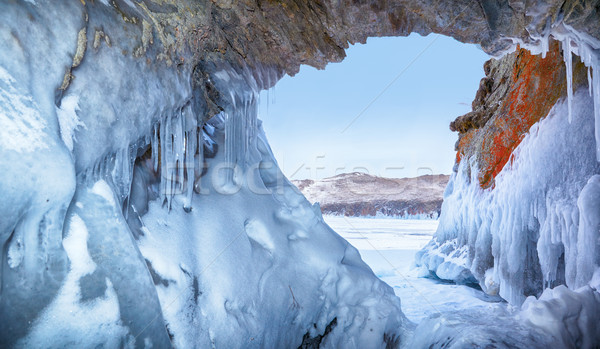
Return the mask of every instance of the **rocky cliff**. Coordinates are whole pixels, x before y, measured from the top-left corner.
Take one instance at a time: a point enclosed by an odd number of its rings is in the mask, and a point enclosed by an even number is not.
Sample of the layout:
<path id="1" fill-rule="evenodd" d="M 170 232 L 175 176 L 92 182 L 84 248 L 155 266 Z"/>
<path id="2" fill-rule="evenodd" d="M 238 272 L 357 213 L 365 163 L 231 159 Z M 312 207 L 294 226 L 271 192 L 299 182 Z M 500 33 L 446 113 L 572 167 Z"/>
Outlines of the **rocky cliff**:
<path id="1" fill-rule="evenodd" d="M 347 173 L 316 181 L 310 180 L 300 180 L 292 181 L 310 202 L 319 203 L 322 213 L 327 214 L 360 217 L 384 216 L 402 218 L 410 218 L 437 219 L 441 209 L 443 192 L 450 176 L 444 175 L 427 175 L 414 178 L 385 178 L 359 173 Z"/>

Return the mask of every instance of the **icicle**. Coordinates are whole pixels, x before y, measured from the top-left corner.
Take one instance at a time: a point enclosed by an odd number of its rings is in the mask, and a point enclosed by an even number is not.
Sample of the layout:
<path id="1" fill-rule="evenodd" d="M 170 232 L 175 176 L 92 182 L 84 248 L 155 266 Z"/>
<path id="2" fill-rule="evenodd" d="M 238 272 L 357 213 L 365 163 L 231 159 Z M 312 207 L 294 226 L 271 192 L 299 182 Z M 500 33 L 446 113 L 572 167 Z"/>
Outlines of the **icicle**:
<path id="1" fill-rule="evenodd" d="M 593 85 L 593 98 L 594 104 L 595 126 L 596 145 L 597 151 L 597 159 L 600 163 L 600 59 L 595 56 L 592 65 L 593 72 L 593 76 L 590 77 L 591 81 L 591 85 Z"/>
<path id="2" fill-rule="evenodd" d="M 191 205 L 193 192 L 195 167 L 195 161 L 194 159 L 197 147 L 197 120 L 189 104 L 184 110 L 182 117 L 184 125 L 185 135 L 185 148 L 183 164 L 185 168 L 185 178 L 181 178 L 182 184 L 185 180 L 185 193 L 184 210 L 188 212 L 191 210 Z"/>
<path id="3" fill-rule="evenodd" d="M 563 52 L 566 70 L 567 80 L 568 116 L 568 120 L 570 124 L 572 120 L 572 101 L 573 97 L 572 78 L 573 75 L 572 70 L 572 56 L 571 39 L 567 36 L 562 43 L 563 48 Z"/>
<path id="4" fill-rule="evenodd" d="M 178 132 L 177 136 L 179 139 L 177 151 L 177 161 L 178 179 L 177 183 L 179 186 L 179 193 L 183 193 L 184 189 L 184 181 L 185 171 L 184 156 L 186 149 L 184 128 L 185 122 L 184 118 L 182 113 L 177 123 L 178 127 Z"/>
<path id="5" fill-rule="evenodd" d="M 594 107 L 595 130 L 597 161 L 600 161 L 600 76 L 598 72 L 600 69 L 600 58 L 597 50 L 593 49 L 587 42 L 578 41 L 576 54 L 578 54 L 582 61 L 588 69 L 587 73 L 588 83 L 588 90 L 593 99 Z M 570 43 L 570 39 L 566 38 L 563 42 L 563 47 L 566 40 Z M 569 102 L 569 113 L 571 110 L 571 106 Z M 572 91 L 570 87 L 568 92 L 571 92 L 572 97 Z"/>
<path id="6" fill-rule="evenodd" d="M 197 154 L 195 158 L 196 164 L 195 163 L 194 180 L 194 185 L 196 185 L 196 178 L 200 178 L 202 173 L 204 169 L 204 132 L 202 127 L 197 127 L 196 136 L 197 134 Z"/>
<path id="7" fill-rule="evenodd" d="M 154 125 L 154 132 L 153 137 L 151 142 L 152 154 L 153 166 L 154 172 L 158 172 L 158 162 L 159 158 L 158 153 L 159 148 L 158 131 L 158 125 Z"/>
<path id="8" fill-rule="evenodd" d="M 196 146 L 195 145 L 195 139 L 197 139 L 196 135 L 192 133 L 196 130 L 192 131 L 186 132 L 186 152 L 185 156 L 186 178 L 186 199 L 184 205 L 184 210 L 189 212 L 191 209 L 191 205 L 193 192 L 194 178 L 194 155 Z"/>
<path id="9" fill-rule="evenodd" d="M 593 90 L 592 85 L 591 69 L 592 68 L 588 66 L 587 73 L 588 84 L 589 94 L 591 98 L 593 96 L 592 93 Z"/>
<path id="10" fill-rule="evenodd" d="M 233 143 L 234 133 L 233 116 L 226 112 L 224 116 L 225 126 L 225 163 L 228 168 L 226 170 L 226 183 L 231 183 L 231 175 L 229 169 L 230 166 L 233 166 Z"/>
<path id="11" fill-rule="evenodd" d="M 122 171 L 119 175 L 121 189 L 120 192 L 122 201 L 126 199 L 129 196 L 132 173 L 132 165 L 130 160 L 131 156 L 130 155 L 130 150 L 128 146 L 125 150 L 124 148 L 121 153 Z"/>
<path id="12" fill-rule="evenodd" d="M 172 146 L 171 123 L 171 118 L 169 115 L 161 125 L 160 133 L 161 137 L 161 196 L 164 198 L 162 199 L 167 201 L 168 206 L 170 206 L 170 201 L 172 193 L 171 188 L 171 181 L 172 177 L 170 171 L 170 161 L 172 161 Z"/>
<path id="13" fill-rule="evenodd" d="M 541 42 L 542 52 L 541 51 L 542 58 L 545 58 L 547 53 L 549 50 L 549 35 L 546 35 L 541 38 Z"/>

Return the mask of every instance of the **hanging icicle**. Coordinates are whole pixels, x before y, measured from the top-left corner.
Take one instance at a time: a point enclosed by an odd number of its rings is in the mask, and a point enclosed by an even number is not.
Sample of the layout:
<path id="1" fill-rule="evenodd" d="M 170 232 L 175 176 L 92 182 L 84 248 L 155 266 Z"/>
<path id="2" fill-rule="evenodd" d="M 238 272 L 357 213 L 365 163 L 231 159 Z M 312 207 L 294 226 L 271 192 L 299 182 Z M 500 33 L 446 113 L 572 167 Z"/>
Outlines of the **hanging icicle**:
<path id="1" fill-rule="evenodd" d="M 593 92 L 595 123 L 596 146 L 597 150 L 597 161 L 600 161 L 600 59 L 594 56 L 594 62 L 592 65 L 593 72 L 593 76 L 591 76 L 591 85 L 593 85 L 592 92 Z"/>
<path id="2" fill-rule="evenodd" d="M 591 67 L 587 67 L 587 71 L 588 87 L 590 97 L 593 97 L 593 92 L 592 94 L 593 89 L 592 86 L 593 84 L 591 74 Z"/>
<path id="3" fill-rule="evenodd" d="M 190 104 L 183 108 L 182 117 L 183 129 L 185 130 L 184 139 L 184 153 L 182 170 L 186 173 L 181 177 L 182 185 L 185 183 L 185 187 L 183 190 L 185 193 L 184 208 L 188 213 L 192 208 L 192 198 L 195 179 L 195 159 L 194 159 L 197 149 L 198 132 L 197 121 Z"/>
<path id="4" fill-rule="evenodd" d="M 151 143 L 152 152 L 153 168 L 154 172 L 157 172 L 158 170 L 159 157 L 158 154 L 159 149 L 158 128 L 159 128 L 158 124 L 155 124 L 153 128 L 153 137 Z"/>
<path id="5" fill-rule="evenodd" d="M 577 50 L 576 53 L 588 69 L 587 74 L 589 92 L 592 97 L 594 106 L 595 128 L 597 155 L 597 161 L 600 161 L 600 72 L 599 74 L 600 66 L 600 54 L 597 49 L 594 49 L 589 43 L 579 40 L 575 41 Z M 564 41 L 571 39 L 565 39 Z"/>
<path id="6" fill-rule="evenodd" d="M 572 106 L 573 94 L 572 79 L 573 75 L 572 68 L 572 56 L 571 39 L 567 36 L 562 42 L 562 47 L 566 70 L 567 85 L 568 111 L 568 120 L 570 124 L 572 121 Z"/>
<path id="7" fill-rule="evenodd" d="M 184 210 L 189 212 L 192 208 L 192 197 L 198 162 L 195 158 L 199 151 L 200 137 L 197 118 L 192 109 L 192 104 L 188 103 L 174 114 L 166 117 L 154 128 L 154 136 L 152 140 L 152 150 L 153 164 L 156 172 L 160 168 L 160 195 L 165 205 L 171 210 L 174 195 L 182 195 Z"/>
<path id="8" fill-rule="evenodd" d="M 256 141 L 257 117 L 257 93 L 250 93 L 249 95 L 233 97 L 238 99 L 236 103 L 237 107 L 224 113 L 225 125 L 225 160 L 228 167 L 226 173 L 226 184 L 235 184 L 235 175 L 236 171 L 244 169 L 248 163 L 249 157 L 249 153 Z"/>

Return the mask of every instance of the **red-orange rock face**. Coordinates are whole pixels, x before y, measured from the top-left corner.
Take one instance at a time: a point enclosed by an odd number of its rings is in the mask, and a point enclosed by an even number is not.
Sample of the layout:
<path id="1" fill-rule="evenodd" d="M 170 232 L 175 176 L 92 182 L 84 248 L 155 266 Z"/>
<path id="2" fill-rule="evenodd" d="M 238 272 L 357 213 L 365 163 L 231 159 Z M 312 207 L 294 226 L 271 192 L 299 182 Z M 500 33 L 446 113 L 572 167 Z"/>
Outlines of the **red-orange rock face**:
<path id="1" fill-rule="evenodd" d="M 456 119 L 450 126 L 452 130 L 459 132 L 459 140 L 457 144 L 457 164 L 462 160 L 475 156 L 479 167 L 479 181 L 482 188 L 493 187 L 495 177 L 510 159 L 513 152 L 527 133 L 531 126 L 547 115 L 559 98 L 566 96 L 566 75 L 562 53 L 557 42 L 553 42 L 545 58 L 540 55 L 533 55 L 523 48 L 499 60 L 489 60 L 485 65 L 486 77 L 482 79 L 479 90 L 473 104 L 473 111 Z M 580 86 L 587 83 L 586 67 L 574 56 L 574 86 Z"/>

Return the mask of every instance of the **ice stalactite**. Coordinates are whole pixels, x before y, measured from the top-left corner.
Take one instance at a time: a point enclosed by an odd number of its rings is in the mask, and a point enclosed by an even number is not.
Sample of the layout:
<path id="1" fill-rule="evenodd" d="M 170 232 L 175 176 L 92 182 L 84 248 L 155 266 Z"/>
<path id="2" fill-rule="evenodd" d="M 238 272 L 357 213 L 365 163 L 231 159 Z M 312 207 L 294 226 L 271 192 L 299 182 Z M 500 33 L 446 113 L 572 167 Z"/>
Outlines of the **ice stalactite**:
<path id="1" fill-rule="evenodd" d="M 573 63 L 572 52 L 571 41 L 570 37 L 566 37 L 563 41 L 562 45 L 565 64 L 566 70 L 567 92 L 568 108 L 568 116 L 569 124 L 572 120 L 572 110 L 573 88 Z"/>
<path id="2" fill-rule="evenodd" d="M 593 99 L 594 110 L 595 128 L 597 159 L 600 163 L 600 47 L 594 47 L 587 43 L 582 42 L 578 44 L 579 49 L 578 53 L 584 63 L 588 68 L 588 78 L 589 92 Z"/>
<path id="3" fill-rule="evenodd" d="M 104 180 L 110 184 L 118 201 L 122 204 L 126 201 L 129 196 L 133 172 L 133 166 L 136 156 L 135 146 L 131 145 L 111 153 L 103 157 L 99 160 L 89 169 L 83 172 L 78 175 L 78 182 L 88 186 L 93 184 L 100 180 Z"/>
<path id="4" fill-rule="evenodd" d="M 183 207 L 187 211 L 191 210 L 191 196 L 193 195 L 196 172 L 201 171 L 202 157 L 202 142 L 199 141 L 202 131 L 199 130 L 197 117 L 192 108 L 191 103 L 187 103 L 184 107 L 180 109 L 173 115 L 169 115 L 154 127 L 152 142 L 152 162 L 154 170 L 157 173 L 160 165 L 160 196 L 170 210 L 174 196 L 181 194 L 185 196 Z"/>
<path id="5" fill-rule="evenodd" d="M 159 130 L 160 126 L 156 123 L 153 127 L 153 137 L 151 142 L 152 156 L 153 164 L 153 168 L 154 172 L 158 172 L 159 156 L 159 147 L 160 145 L 158 135 Z"/>
<path id="6" fill-rule="evenodd" d="M 242 95 L 232 95 L 233 105 L 233 110 L 227 110 L 224 112 L 225 130 L 225 156 L 226 174 L 225 185 L 237 184 L 239 172 L 247 166 L 249 158 L 249 151 L 256 141 L 258 95 L 255 91 Z"/>
<path id="7" fill-rule="evenodd" d="M 593 95 L 593 83 L 591 73 L 591 67 L 587 67 L 587 75 L 588 87 L 588 91 L 591 98 Z"/>
<path id="8" fill-rule="evenodd" d="M 564 54 L 565 65 L 567 72 L 567 97 L 569 105 L 569 118 L 571 118 L 573 93 L 573 77 L 572 54 L 577 54 L 588 69 L 588 90 L 593 99 L 594 111 L 596 145 L 597 159 L 600 163 L 600 77 L 600 42 L 586 37 L 574 32 L 567 27 L 563 25 L 555 36 L 562 41 L 562 45 Z"/>
<path id="9" fill-rule="evenodd" d="M 558 23 L 550 26 L 546 26 L 546 30 L 537 36 L 537 44 L 527 44 L 517 40 L 514 41 L 535 54 L 541 54 L 543 58 L 548 51 L 550 38 L 553 38 L 561 42 L 566 71 L 568 114 L 569 121 L 572 121 L 573 105 L 573 91 L 575 86 L 573 86 L 573 55 L 578 56 L 588 69 L 588 85 L 589 93 L 593 98 L 595 125 L 597 159 L 600 163 L 600 80 L 599 76 L 600 66 L 600 41 L 584 33 L 578 32 L 566 24 L 562 23 Z"/>

